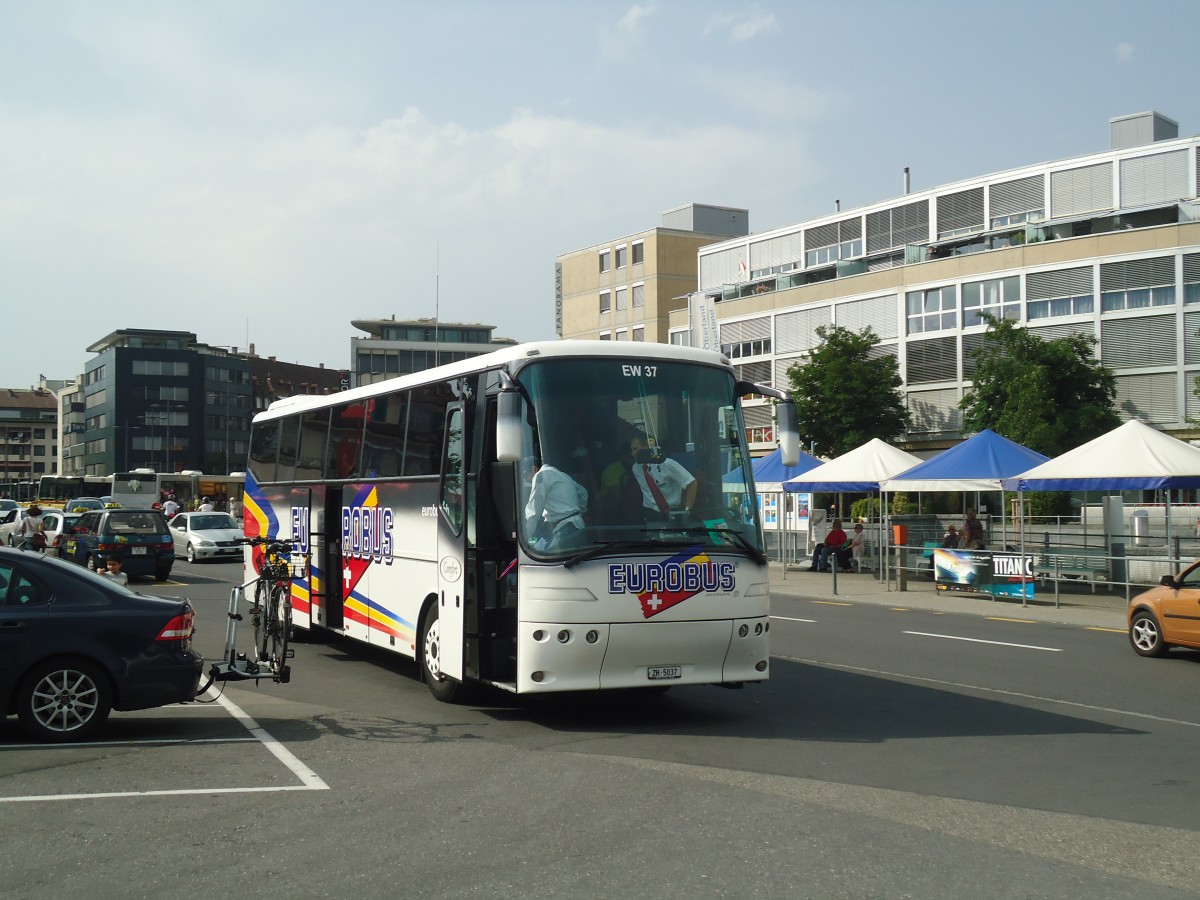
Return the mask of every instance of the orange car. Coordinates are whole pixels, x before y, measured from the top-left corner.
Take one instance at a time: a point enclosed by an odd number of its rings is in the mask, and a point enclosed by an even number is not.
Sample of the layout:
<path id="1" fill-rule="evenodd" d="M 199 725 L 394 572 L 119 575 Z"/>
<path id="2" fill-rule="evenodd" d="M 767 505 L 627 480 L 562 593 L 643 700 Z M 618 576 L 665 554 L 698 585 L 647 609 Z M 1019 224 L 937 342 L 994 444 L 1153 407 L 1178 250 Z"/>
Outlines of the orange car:
<path id="1" fill-rule="evenodd" d="M 1127 620 L 1131 645 L 1139 655 L 1151 657 L 1162 656 L 1172 645 L 1200 649 L 1200 560 L 1176 576 L 1164 576 L 1160 584 L 1132 598 L 1127 608 Z"/>

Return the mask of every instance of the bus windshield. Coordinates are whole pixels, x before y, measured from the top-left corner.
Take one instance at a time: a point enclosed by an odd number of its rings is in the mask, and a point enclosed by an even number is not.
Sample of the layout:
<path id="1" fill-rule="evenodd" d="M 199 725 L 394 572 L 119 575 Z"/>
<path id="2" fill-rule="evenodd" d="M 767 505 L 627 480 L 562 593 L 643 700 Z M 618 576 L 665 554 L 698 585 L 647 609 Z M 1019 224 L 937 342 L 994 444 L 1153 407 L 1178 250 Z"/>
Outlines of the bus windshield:
<path id="1" fill-rule="evenodd" d="M 519 471 L 520 537 L 528 553 L 538 559 L 602 556 L 607 546 L 625 553 L 644 543 L 657 552 L 667 545 L 685 548 L 715 549 L 762 558 L 763 538 L 758 520 L 742 418 L 732 375 L 725 370 L 692 363 L 619 358 L 548 360 L 527 365 L 518 376 L 525 403 L 523 421 L 525 449 Z"/>

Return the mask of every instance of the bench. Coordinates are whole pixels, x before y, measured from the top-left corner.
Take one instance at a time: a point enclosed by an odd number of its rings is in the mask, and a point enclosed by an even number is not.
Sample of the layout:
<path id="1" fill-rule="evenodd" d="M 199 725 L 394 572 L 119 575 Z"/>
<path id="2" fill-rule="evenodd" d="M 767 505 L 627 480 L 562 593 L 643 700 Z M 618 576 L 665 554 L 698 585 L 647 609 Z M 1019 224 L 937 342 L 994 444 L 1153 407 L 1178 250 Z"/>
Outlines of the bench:
<path id="1" fill-rule="evenodd" d="M 1048 577 L 1055 578 L 1085 579 L 1089 582 L 1094 594 L 1097 581 L 1106 581 L 1109 574 L 1109 566 L 1107 552 L 1102 548 L 1060 548 L 1039 553 L 1035 562 L 1034 571 L 1039 580 L 1044 580 Z"/>

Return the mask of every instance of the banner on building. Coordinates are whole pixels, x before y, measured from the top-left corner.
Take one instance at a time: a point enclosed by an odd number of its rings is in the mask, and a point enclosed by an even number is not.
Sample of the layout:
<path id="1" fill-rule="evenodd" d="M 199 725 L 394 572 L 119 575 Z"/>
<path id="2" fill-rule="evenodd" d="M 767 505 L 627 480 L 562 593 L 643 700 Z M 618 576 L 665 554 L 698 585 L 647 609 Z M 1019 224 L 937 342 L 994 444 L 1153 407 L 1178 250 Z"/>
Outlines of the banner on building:
<path id="1" fill-rule="evenodd" d="M 715 310 L 715 300 L 713 296 L 698 292 L 689 296 L 689 311 L 691 331 L 691 345 L 697 348 L 720 351 L 719 332 Z"/>

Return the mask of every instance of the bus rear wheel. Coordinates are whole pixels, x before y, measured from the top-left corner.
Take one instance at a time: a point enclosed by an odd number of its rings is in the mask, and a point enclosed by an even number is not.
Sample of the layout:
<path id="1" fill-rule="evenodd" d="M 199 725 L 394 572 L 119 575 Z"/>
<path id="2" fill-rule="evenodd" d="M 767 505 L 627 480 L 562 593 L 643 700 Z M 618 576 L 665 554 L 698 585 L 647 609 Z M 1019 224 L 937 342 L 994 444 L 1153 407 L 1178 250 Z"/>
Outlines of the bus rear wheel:
<path id="1" fill-rule="evenodd" d="M 441 644 L 440 627 L 437 606 L 433 605 L 426 617 L 420 641 L 422 674 L 434 698 L 442 702 L 451 703 L 455 701 L 463 687 L 461 683 L 441 672 Z"/>

